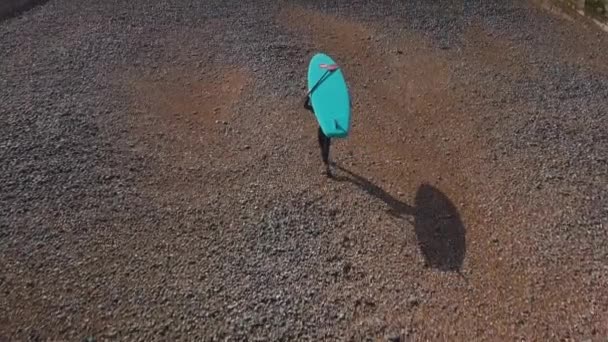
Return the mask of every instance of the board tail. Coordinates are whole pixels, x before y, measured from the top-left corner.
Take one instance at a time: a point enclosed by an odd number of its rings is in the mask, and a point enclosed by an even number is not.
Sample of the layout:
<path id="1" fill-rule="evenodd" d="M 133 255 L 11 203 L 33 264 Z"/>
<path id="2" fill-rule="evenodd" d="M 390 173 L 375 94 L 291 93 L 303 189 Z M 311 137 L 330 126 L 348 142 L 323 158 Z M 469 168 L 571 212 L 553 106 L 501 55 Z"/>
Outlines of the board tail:
<path id="1" fill-rule="evenodd" d="M 337 131 L 341 132 L 332 134 L 332 137 L 339 138 L 344 138 L 348 136 L 348 130 L 343 127 L 341 127 L 339 123 L 335 118 L 334 121 L 334 125 Z"/>

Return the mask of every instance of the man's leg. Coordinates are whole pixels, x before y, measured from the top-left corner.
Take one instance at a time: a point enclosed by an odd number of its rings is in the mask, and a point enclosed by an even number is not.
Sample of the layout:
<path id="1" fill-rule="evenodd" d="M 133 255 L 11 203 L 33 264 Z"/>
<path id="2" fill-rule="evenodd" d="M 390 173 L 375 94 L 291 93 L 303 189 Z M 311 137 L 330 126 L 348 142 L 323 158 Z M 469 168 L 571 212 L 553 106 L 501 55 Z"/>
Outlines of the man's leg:
<path id="1" fill-rule="evenodd" d="M 325 136 L 325 135 L 322 131 L 321 127 L 319 127 L 318 134 L 319 145 L 321 150 L 322 160 L 326 167 L 326 174 L 331 177 L 331 172 L 329 162 L 329 158 L 330 144 L 331 142 L 329 137 Z"/>
<path id="2" fill-rule="evenodd" d="M 318 140 L 321 151 L 322 159 L 325 164 L 328 164 L 329 151 L 330 143 L 330 138 L 327 137 L 322 131 L 321 127 L 319 127 L 318 134 Z"/>
<path id="3" fill-rule="evenodd" d="M 318 132 L 318 141 L 319 147 L 321 150 L 323 156 L 323 154 L 325 136 L 323 132 L 322 131 L 321 127 L 319 125 Z"/>
<path id="4" fill-rule="evenodd" d="M 324 137 L 324 142 L 323 146 L 322 153 L 323 162 L 327 165 L 329 164 L 329 160 L 330 144 L 331 143 L 330 138 L 326 137 Z"/>
<path id="5" fill-rule="evenodd" d="M 326 165 L 326 174 L 328 177 L 332 177 L 332 175 L 329 162 L 329 157 L 330 147 L 331 141 L 329 137 L 325 137 L 325 141 L 323 157 L 325 165 Z"/>

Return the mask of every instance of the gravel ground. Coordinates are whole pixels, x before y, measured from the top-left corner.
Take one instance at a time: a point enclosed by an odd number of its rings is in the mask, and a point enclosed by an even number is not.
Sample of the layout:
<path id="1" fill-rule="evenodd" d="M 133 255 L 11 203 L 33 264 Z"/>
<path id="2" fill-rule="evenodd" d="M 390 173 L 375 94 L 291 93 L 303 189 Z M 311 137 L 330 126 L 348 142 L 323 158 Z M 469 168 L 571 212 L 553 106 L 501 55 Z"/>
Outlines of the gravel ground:
<path id="1" fill-rule="evenodd" d="M 545 9 L 544 3 L 517 1 L 355 1 L 312 4 L 304 1 L 204 1 L 196 2 L 51 0 L 18 17 L 0 22 L 0 305 L 0 341 L 221 340 L 584 340 L 601 341 L 608 338 L 608 121 L 608 66 L 605 51 L 608 35 L 577 17 Z M 343 67 L 353 95 L 353 136 L 332 146 L 335 180 L 323 177 L 313 118 L 302 108 L 307 61 L 319 49 L 335 57 Z"/>

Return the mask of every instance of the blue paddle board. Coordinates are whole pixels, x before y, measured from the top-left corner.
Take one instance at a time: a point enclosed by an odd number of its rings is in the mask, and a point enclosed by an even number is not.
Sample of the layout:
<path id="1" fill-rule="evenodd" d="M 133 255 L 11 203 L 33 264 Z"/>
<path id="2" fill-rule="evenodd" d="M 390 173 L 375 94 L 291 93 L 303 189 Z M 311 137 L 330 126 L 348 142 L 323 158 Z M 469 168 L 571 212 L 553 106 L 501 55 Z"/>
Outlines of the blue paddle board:
<path id="1" fill-rule="evenodd" d="M 341 69 L 332 58 L 322 53 L 318 53 L 311 58 L 308 70 L 308 89 L 313 111 L 323 132 L 327 137 L 334 138 L 343 138 L 348 136 L 350 128 L 351 105 L 349 92 Z"/>

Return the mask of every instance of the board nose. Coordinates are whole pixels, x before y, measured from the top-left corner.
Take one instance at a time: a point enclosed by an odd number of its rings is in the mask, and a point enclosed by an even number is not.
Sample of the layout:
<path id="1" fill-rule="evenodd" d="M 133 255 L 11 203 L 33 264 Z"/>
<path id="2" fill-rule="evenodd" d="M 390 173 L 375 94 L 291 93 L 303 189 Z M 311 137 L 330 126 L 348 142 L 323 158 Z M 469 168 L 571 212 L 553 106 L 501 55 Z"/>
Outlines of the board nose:
<path id="1" fill-rule="evenodd" d="M 319 68 L 330 70 L 328 71 L 333 71 L 339 68 L 337 64 L 326 64 L 324 63 L 319 65 L 321 67 Z"/>

